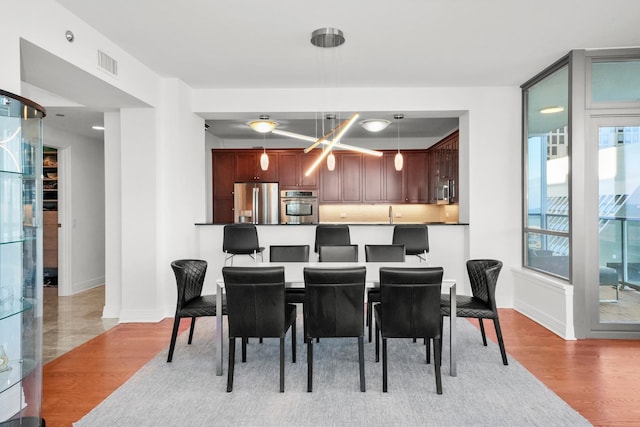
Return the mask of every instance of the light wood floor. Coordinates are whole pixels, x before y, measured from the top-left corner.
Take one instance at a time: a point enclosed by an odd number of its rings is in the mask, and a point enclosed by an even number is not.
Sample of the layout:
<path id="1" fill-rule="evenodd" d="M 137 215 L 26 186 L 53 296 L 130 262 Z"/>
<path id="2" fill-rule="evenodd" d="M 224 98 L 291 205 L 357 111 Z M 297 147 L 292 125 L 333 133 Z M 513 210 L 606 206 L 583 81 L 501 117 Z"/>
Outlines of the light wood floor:
<path id="1" fill-rule="evenodd" d="M 640 426 L 640 340 L 591 340 L 565 341 L 514 310 L 500 310 L 501 321 L 507 352 L 593 424 L 597 426 Z M 49 427 L 70 426 L 97 405 L 160 351 L 168 346 L 172 319 L 166 319 L 158 324 L 120 324 L 86 343 L 45 365 L 43 376 L 43 415 Z M 485 322 L 488 336 L 495 341 L 492 324 Z M 491 356 L 501 364 L 499 351 Z M 183 331 L 189 323 L 183 322 Z"/>

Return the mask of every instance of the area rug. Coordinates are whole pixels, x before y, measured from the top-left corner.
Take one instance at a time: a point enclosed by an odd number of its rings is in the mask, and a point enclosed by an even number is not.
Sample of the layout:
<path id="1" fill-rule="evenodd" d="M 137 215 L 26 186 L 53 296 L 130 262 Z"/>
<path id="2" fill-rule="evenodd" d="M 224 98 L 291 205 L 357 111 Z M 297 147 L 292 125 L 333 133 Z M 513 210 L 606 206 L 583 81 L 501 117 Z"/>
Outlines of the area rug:
<path id="1" fill-rule="evenodd" d="M 314 345 L 314 388 L 312 394 L 306 391 L 307 365 L 299 318 L 297 363 L 291 363 L 291 344 L 287 336 L 285 393 L 279 393 L 279 343 L 277 339 L 265 339 L 261 345 L 256 338 L 249 343 L 247 363 L 240 363 L 240 346 L 238 341 L 234 388 L 232 393 L 226 393 L 226 375 L 215 376 L 215 318 L 199 319 L 192 345 L 186 345 L 187 332 L 178 338 L 172 363 L 166 363 L 167 351 L 162 351 L 109 397 L 73 426 L 80 427 L 151 426 L 469 426 L 586 426 L 591 424 L 510 356 L 508 367 L 502 364 L 498 347 L 492 343 L 484 347 L 478 330 L 465 319 L 458 320 L 458 377 L 449 376 L 448 343 L 444 346 L 442 366 L 443 395 L 436 394 L 433 364 L 425 364 L 425 346 L 410 340 L 388 340 L 389 376 L 388 393 L 382 393 L 382 365 L 375 362 L 375 343 L 365 344 L 366 393 L 359 392 L 357 345 L 356 339 L 324 339 Z"/>

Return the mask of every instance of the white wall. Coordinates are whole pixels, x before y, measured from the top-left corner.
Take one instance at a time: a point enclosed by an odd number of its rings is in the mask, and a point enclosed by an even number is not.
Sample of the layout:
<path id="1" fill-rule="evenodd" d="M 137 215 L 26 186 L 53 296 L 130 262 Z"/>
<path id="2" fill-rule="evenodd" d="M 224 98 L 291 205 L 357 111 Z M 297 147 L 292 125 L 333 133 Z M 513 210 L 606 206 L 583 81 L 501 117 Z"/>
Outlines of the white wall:
<path id="1" fill-rule="evenodd" d="M 335 110 L 352 111 L 382 110 L 399 111 L 444 111 L 460 117 L 460 222 L 469 223 L 468 235 L 464 253 L 460 256 L 466 258 L 497 258 L 504 262 L 497 292 L 498 304 L 503 307 L 511 307 L 513 303 L 513 268 L 521 266 L 521 171 L 520 148 L 521 144 L 520 89 L 515 87 L 457 88 L 426 88 L 351 88 L 337 89 L 332 99 L 341 100 L 340 104 L 330 107 Z M 193 111 L 281 111 L 304 112 L 317 109 L 316 91 L 312 89 L 264 89 L 260 90 L 204 90 L 194 91 Z"/>
<path id="2" fill-rule="evenodd" d="M 520 139 L 520 91 L 519 87 L 379 88 L 346 88 L 337 90 L 325 99 L 338 101 L 337 105 L 318 105 L 316 89 L 276 89 L 192 90 L 177 82 L 160 78 L 118 47 L 51 0 L 25 3 L 13 2 L 9 11 L 4 11 L 3 42 L 0 47 L 3 66 L 0 70 L 0 84 L 7 90 L 20 91 L 19 41 L 22 37 L 89 73 L 142 100 L 152 107 L 149 111 L 129 109 L 120 113 L 120 134 L 106 140 L 108 158 L 117 160 L 120 149 L 121 168 L 119 194 L 108 193 L 117 203 L 106 205 L 108 226 L 120 234 L 108 242 L 107 264 L 107 304 L 116 311 L 119 304 L 121 321 L 155 321 L 165 314 L 164 308 L 174 304 L 171 289 L 173 278 L 167 263 L 172 258 L 190 256 L 206 243 L 217 250 L 221 242 L 198 242 L 197 228 L 192 223 L 204 220 L 206 211 L 205 182 L 210 179 L 202 159 L 209 156 L 205 148 L 202 122 L 193 112 L 290 111 L 324 111 L 329 109 L 347 111 L 438 111 L 453 112 L 460 117 L 461 170 L 460 175 L 461 221 L 470 223 L 462 257 L 467 258 L 497 257 L 505 263 L 498 286 L 498 304 L 507 307 L 512 305 L 512 287 L 515 279 L 511 269 L 520 267 L 521 236 Z M 119 60 L 121 73 L 117 80 L 95 69 L 95 53 L 99 48 Z M 76 32 L 76 42 L 70 44 L 63 38 L 67 28 Z M 112 173 L 107 162 L 107 176 Z"/>
<path id="3" fill-rule="evenodd" d="M 63 286 L 73 294 L 103 284 L 105 277 L 105 241 L 104 162 L 103 143 L 101 139 L 91 139 L 47 125 L 44 120 L 44 140 L 46 145 L 66 150 L 66 155 L 61 158 L 70 163 L 63 166 L 66 176 L 61 176 L 60 182 L 67 200 L 64 200 L 64 217 L 60 218 L 61 222 L 60 234 L 64 233 L 68 227 L 73 229 L 68 235 L 72 236 L 67 252 L 73 258 L 72 269 L 64 276 L 70 279 L 70 283 Z"/>

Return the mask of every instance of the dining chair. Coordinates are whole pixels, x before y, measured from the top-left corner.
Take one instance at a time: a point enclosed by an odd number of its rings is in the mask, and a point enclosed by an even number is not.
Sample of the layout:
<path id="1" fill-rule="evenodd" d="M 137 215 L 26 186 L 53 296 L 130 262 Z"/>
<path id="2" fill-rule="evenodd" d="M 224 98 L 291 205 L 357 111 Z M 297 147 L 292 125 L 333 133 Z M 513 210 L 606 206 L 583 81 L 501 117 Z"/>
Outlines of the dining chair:
<path id="1" fill-rule="evenodd" d="M 309 245 L 271 245 L 269 248 L 269 258 L 270 262 L 309 262 L 309 253 L 310 249 Z"/>
<path id="2" fill-rule="evenodd" d="M 351 245 L 350 237 L 349 226 L 344 224 L 319 224 L 316 227 L 314 250 L 315 254 L 319 252 L 319 247 L 323 245 Z"/>
<path id="3" fill-rule="evenodd" d="M 358 245 L 322 245 L 318 247 L 319 262 L 358 262 Z"/>
<path id="4" fill-rule="evenodd" d="M 405 262 L 405 248 L 403 244 L 380 245 L 366 244 L 365 247 L 365 258 L 366 262 Z M 380 302 L 380 288 L 369 288 L 367 291 L 367 296 L 366 315 L 368 331 L 368 341 L 372 342 L 372 331 L 373 327 L 372 322 L 373 310 L 371 309 L 374 303 Z"/>
<path id="5" fill-rule="evenodd" d="M 262 261 L 263 259 L 263 252 L 265 248 L 260 246 L 258 238 L 257 229 L 254 224 L 246 223 L 233 224 L 225 225 L 223 231 L 223 250 L 225 254 L 225 266 L 230 259 L 233 266 L 233 259 L 235 255 L 249 255 L 254 261 L 259 253 Z"/>
<path id="6" fill-rule="evenodd" d="M 296 319 L 297 313 L 295 304 L 285 304 L 285 297 L 284 266 L 277 267 L 223 267 L 222 272 L 226 290 L 229 334 L 229 361 L 227 385 L 227 392 L 231 392 L 233 388 L 233 383 L 235 360 L 235 341 L 237 337 L 242 337 L 243 343 L 251 337 L 280 339 L 280 392 L 284 392 L 285 386 L 284 353 L 285 334 L 291 327 L 292 363 L 296 362 Z M 243 346 L 243 363 L 246 359 L 246 354 Z"/>
<path id="7" fill-rule="evenodd" d="M 487 346 L 486 336 L 483 321 L 483 319 L 492 319 L 494 323 L 497 338 L 502 358 L 503 364 L 508 365 L 507 357 L 500 326 L 498 312 L 495 299 L 495 291 L 499 274 L 503 265 L 501 261 L 489 259 L 476 259 L 472 260 L 468 260 L 466 264 L 472 292 L 472 296 L 456 295 L 456 313 L 458 317 L 474 318 L 478 319 L 483 342 L 484 346 Z M 442 316 L 450 316 L 451 311 L 449 295 L 442 295 L 440 311 Z"/>
<path id="8" fill-rule="evenodd" d="M 437 394 L 442 394 L 441 367 L 441 351 L 440 300 L 443 271 L 443 267 L 427 267 L 417 268 L 395 267 L 380 267 L 380 278 L 381 302 L 374 306 L 376 327 L 376 362 L 379 362 L 379 337 L 382 336 L 383 380 L 383 393 L 388 391 L 388 368 L 387 339 L 392 338 L 412 338 L 423 337 L 427 343 L 432 339 L 434 343 L 434 364 Z M 430 345 L 426 345 L 426 363 L 430 363 Z"/>
<path id="9" fill-rule="evenodd" d="M 392 241 L 393 244 L 401 244 L 405 245 L 406 255 L 415 255 L 422 261 L 427 262 L 427 254 L 429 251 L 428 229 L 426 224 L 399 224 L 394 226 Z"/>
<path id="10" fill-rule="evenodd" d="M 205 260 L 189 259 L 180 259 L 172 262 L 171 266 L 176 278 L 177 292 L 177 300 L 176 309 L 167 362 L 171 362 L 173 355 L 181 318 L 191 318 L 191 322 L 188 343 L 191 344 L 197 317 L 217 315 L 216 304 L 216 295 L 201 295 L 208 264 Z M 223 297 L 223 304 L 222 315 L 227 314 L 225 301 Z"/>
<path id="11" fill-rule="evenodd" d="M 309 260 L 310 245 L 271 245 L 269 255 L 270 262 L 308 262 Z M 285 302 L 292 304 L 301 304 L 304 311 L 305 289 L 303 288 L 299 288 L 285 287 Z"/>
<path id="12" fill-rule="evenodd" d="M 304 319 L 306 327 L 305 336 L 307 347 L 307 362 L 308 368 L 307 391 L 311 393 L 313 384 L 313 338 L 352 337 L 358 337 L 358 352 L 360 383 L 360 391 L 365 392 L 364 349 L 364 328 L 363 324 L 364 308 L 364 296 L 366 267 L 361 267 L 333 268 L 309 267 L 304 268 L 304 277 L 306 292 Z"/>

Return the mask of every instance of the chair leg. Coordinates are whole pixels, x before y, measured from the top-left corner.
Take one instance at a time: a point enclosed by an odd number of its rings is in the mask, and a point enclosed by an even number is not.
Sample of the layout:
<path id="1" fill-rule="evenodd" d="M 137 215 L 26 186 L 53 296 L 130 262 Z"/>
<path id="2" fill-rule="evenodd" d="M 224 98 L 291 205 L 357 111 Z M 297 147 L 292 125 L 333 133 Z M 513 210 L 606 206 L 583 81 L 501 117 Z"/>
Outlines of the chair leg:
<path id="1" fill-rule="evenodd" d="M 434 338 L 434 358 L 435 372 L 436 382 L 437 394 L 442 394 L 441 365 L 440 351 L 442 346 L 441 338 Z"/>
<path id="2" fill-rule="evenodd" d="M 367 315 L 368 335 L 368 342 L 372 342 L 372 327 L 373 309 L 372 305 L 369 301 L 367 304 Z"/>
<path id="3" fill-rule="evenodd" d="M 383 363 L 382 361 L 383 367 L 383 392 L 387 392 L 387 338 L 382 337 L 382 355 Z"/>
<path id="4" fill-rule="evenodd" d="M 296 321 L 294 320 L 291 326 L 291 333 L 292 357 L 292 363 L 296 363 Z"/>
<path id="5" fill-rule="evenodd" d="M 482 318 L 478 318 L 479 323 L 482 337 L 484 347 L 485 346 L 487 346 L 486 336 L 484 327 L 483 320 Z"/>
<path id="6" fill-rule="evenodd" d="M 429 338 L 425 338 L 426 356 L 426 364 L 430 364 L 431 358 L 431 347 L 430 342 L 431 344 L 431 339 Z M 435 346 L 435 342 L 434 344 L 434 354 L 436 349 Z M 435 353 L 434 355 L 434 360 L 435 358 Z"/>
<path id="7" fill-rule="evenodd" d="M 175 344 L 180 323 L 180 318 L 175 316 L 172 334 L 171 338 L 169 351 L 167 361 L 167 363 L 171 362 L 172 360 L 173 355 L 175 347 Z"/>
<path id="8" fill-rule="evenodd" d="M 379 343 L 380 331 L 378 325 L 376 321 L 375 328 L 375 359 L 376 363 L 379 362 Z"/>
<path id="9" fill-rule="evenodd" d="M 443 330 L 444 316 L 440 316 L 440 335 L 442 338 L 443 334 Z M 442 360 L 442 341 L 439 349 L 440 361 Z M 435 353 L 435 348 L 434 351 Z M 451 334 L 451 331 L 450 332 Z"/>
<path id="10" fill-rule="evenodd" d="M 241 338 L 242 346 L 242 363 L 245 363 L 247 358 L 247 347 L 248 339 L 247 337 L 243 337 Z"/>
<path id="11" fill-rule="evenodd" d="M 192 342 L 193 335 L 195 326 L 196 318 L 197 317 L 192 317 L 191 320 L 190 330 L 189 335 L 188 342 L 189 346 Z"/>
<path id="12" fill-rule="evenodd" d="M 359 366 L 360 374 L 360 389 L 362 393 L 366 391 L 365 379 L 364 356 L 364 336 L 359 336 L 358 339 Z"/>
<path id="13" fill-rule="evenodd" d="M 307 389 L 308 392 L 312 392 L 312 388 L 313 366 L 313 338 L 307 338 L 307 364 L 308 368 Z"/>
<path id="14" fill-rule="evenodd" d="M 499 345 L 503 362 L 504 365 L 508 365 L 508 362 L 505 348 L 503 339 L 499 322 L 499 319 L 496 317 L 494 320 L 494 324 Z"/>
<path id="15" fill-rule="evenodd" d="M 284 335 L 280 337 L 280 392 L 284 393 L 285 389 L 285 368 L 284 364 L 285 354 L 285 340 Z"/>
<path id="16" fill-rule="evenodd" d="M 234 365 L 235 359 L 235 337 L 229 337 L 229 350 L 228 371 L 227 388 L 227 392 L 231 392 L 233 388 Z"/>

